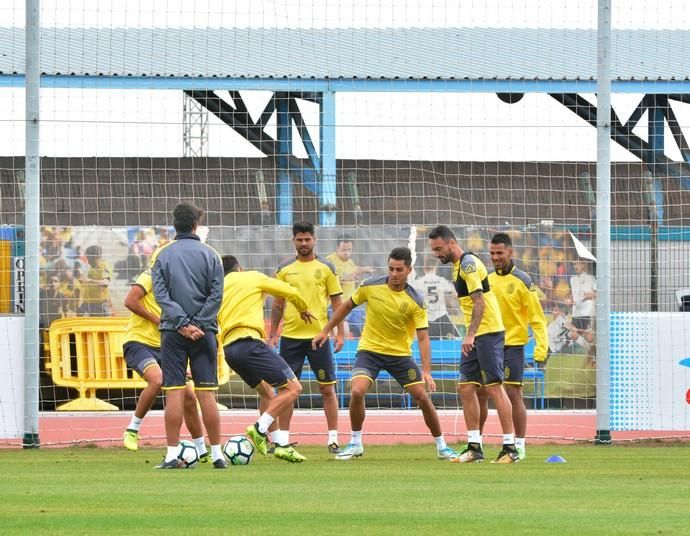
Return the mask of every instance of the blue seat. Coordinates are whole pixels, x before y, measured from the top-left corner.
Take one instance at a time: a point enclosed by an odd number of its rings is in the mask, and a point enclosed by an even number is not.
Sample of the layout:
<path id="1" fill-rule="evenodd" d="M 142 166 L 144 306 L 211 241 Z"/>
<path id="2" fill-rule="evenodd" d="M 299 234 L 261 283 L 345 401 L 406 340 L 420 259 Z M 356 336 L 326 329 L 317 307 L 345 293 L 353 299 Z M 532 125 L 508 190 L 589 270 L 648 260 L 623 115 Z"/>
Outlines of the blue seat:
<path id="1" fill-rule="evenodd" d="M 431 340 L 432 364 L 432 377 L 437 381 L 447 380 L 456 381 L 459 376 L 459 370 L 462 340 L 458 339 Z M 346 394 L 349 390 L 346 383 L 350 380 L 351 369 L 354 363 L 357 346 L 359 341 L 354 339 L 346 341 L 342 350 L 335 354 L 336 376 L 340 407 L 344 407 Z M 544 410 L 545 402 L 544 370 L 535 367 L 534 356 L 534 339 L 530 338 L 525 348 L 525 359 L 526 365 L 523 375 L 523 380 L 533 382 L 533 392 L 534 406 Z M 411 396 L 401 389 L 401 407 L 406 408 L 412 407 Z M 306 381 L 316 381 L 316 377 L 306 363 L 301 378 Z M 421 364 L 417 342 L 415 341 L 412 348 L 414 360 Z M 387 372 L 381 371 L 377 380 L 390 381 L 395 381 Z"/>

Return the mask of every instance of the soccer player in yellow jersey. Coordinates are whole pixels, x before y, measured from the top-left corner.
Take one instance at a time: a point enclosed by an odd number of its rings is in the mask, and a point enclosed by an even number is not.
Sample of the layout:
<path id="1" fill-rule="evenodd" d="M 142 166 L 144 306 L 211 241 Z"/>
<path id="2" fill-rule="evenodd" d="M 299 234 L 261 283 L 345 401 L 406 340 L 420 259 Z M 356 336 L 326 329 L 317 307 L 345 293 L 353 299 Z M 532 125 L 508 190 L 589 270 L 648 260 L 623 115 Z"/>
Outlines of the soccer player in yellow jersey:
<path id="1" fill-rule="evenodd" d="M 151 408 L 162 387 L 162 372 L 160 364 L 160 334 L 158 328 L 161 310 L 152 292 L 152 280 L 150 270 L 145 270 L 136 280 L 130 289 L 123 304 L 132 312 L 129 318 L 123 348 L 124 357 L 128 367 L 134 370 L 147 382 L 147 386 L 140 394 L 134 413 L 123 435 L 124 447 L 135 452 L 138 448 L 139 431 L 142 421 Z M 201 462 L 211 461 L 205 443 L 203 427 L 198 413 L 197 402 L 191 383 L 187 383 L 184 402 L 184 419 L 199 453 Z"/>
<path id="2" fill-rule="evenodd" d="M 266 337 L 264 317 L 264 294 L 287 299 L 298 311 L 303 322 L 311 322 L 312 318 L 306 303 L 300 296 L 296 288 L 256 271 L 244 271 L 233 255 L 222 256 L 225 277 L 222 303 L 218 316 L 221 342 L 227 363 L 247 384 L 260 394 L 260 416 L 257 422 L 247 428 L 247 434 L 262 455 L 267 453 L 267 433 L 276 419 L 288 408 L 292 408 L 301 390 L 301 386 L 289 364 L 263 341 Z M 303 462 L 306 458 L 278 437 L 274 453 L 275 457 L 291 462 Z M 279 391 L 274 395 L 274 388 Z M 275 431 L 276 436 L 281 431 Z"/>
<path id="3" fill-rule="evenodd" d="M 353 247 L 353 243 L 352 238 L 348 235 L 344 234 L 339 236 L 335 251 L 325 258 L 334 265 L 343 291 L 342 300 L 345 301 L 354 293 L 356 286 L 365 274 L 369 274 L 374 271 L 372 267 L 361 267 L 356 265 L 352 259 Z M 352 335 L 356 337 L 360 336 L 364 321 L 364 308 L 355 308 L 347 318 L 347 327 Z"/>
<path id="4" fill-rule="evenodd" d="M 276 278 L 293 286 L 307 303 L 314 318 L 310 324 L 303 322 L 295 306 L 281 298 L 275 299 L 272 306 L 270 343 L 274 343 L 281 318 L 284 320 L 280 343 L 279 353 L 290 366 L 299 380 L 306 357 L 318 383 L 328 428 L 328 450 L 332 453 L 338 452 L 338 402 L 335 389 L 336 379 L 334 359 L 330 344 L 326 344 L 316 349 L 312 349 L 311 340 L 321 330 L 328 320 L 328 308 L 329 300 L 334 312 L 341 303 L 342 291 L 335 268 L 331 263 L 317 256 L 314 251 L 316 241 L 313 223 L 299 222 L 292 226 L 293 242 L 297 254 L 296 258 L 280 265 L 277 269 Z M 284 437 L 283 441 L 289 442 L 289 428 L 294 408 L 290 408 L 281 415 L 279 426 Z M 339 352 L 345 342 L 342 319 L 338 324 L 335 348 L 335 352 Z"/>
<path id="5" fill-rule="evenodd" d="M 504 328 L 497 300 L 490 288 L 486 267 L 478 257 L 470 252 L 464 252 L 458 243 L 454 234 L 447 226 L 439 225 L 433 229 L 429 235 L 430 250 L 444 264 L 452 262 L 454 267 L 453 278 L 460 306 L 465 318 L 466 334 L 462 344 L 459 385 L 458 390 L 463 403 L 463 412 L 468 432 L 468 445 L 457 457 L 450 460 L 456 463 L 479 462 L 484 459 L 480 429 L 480 408 L 477 391 L 483 387 L 494 402 L 503 431 L 503 448 L 493 463 L 512 463 L 520 461 L 515 446 L 511 403 L 503 386 L 504 374 L 503 365 Z"/>
<path id="6" fill-rule="evenodd" d="M 534 361 L 543 363 L 546 359 L 548 347 L 547 324 L 537 293 L 537 288 L 529 275 L 516 267 L 513 261 L 512 239 L 505 233 L 496 233 L 492 239 L 490 245 L 491 260 L 495 270 L 488 277 L 490 286 L 497 298 L 506 330 L 504 352 L 504 386 L 512 405 L 512 418 L 516 434 L 515 445 L 521 460 L 525 458 L 525 443 L 527 420 L 527 414 L 522 393 L 525 347 L 529 339 L 528 326 L 532 328 L 536 342 L 534 356 Z M 488 414 L 488 397 L 482 389 L 479 394 L 481 408 L 480 429 L 482 430 Z"/>
<path id="7" fill-rule="evenodd" d="M 328 324 L 314 338 L 312 342 L 315 349 L 326 343 L 331 329 L 357 306 L 367 303 L 368 312 L 352 372 L 351 386 L 350 413 L 352 435 L 350 443 L 336 456 L 335 460 L 349 460 L 363 455 L 362 429 L 365 418 L 365 396 L 381 370 L 387 371 L 414 399 L 422 411 L 425 422 L 434 437 L 439 459 L 449 459 L 456 456 L 455 452 L 447 446 L 442 433 L 437 413 L 426 390 L 435 391 L 435 383 L 431 374 L 431 353 L 426 310 L 422 296 L 406 282 L 412 270 L 412 258 L 410 250 L 404 246 L 391 250 L 388 261 L 388 276 L 376 277 L 365 280 L 353 295 L 336 310 Z M 422 371 L 412 357 L 412 344 L 416 331 L 422 363 Z"/>

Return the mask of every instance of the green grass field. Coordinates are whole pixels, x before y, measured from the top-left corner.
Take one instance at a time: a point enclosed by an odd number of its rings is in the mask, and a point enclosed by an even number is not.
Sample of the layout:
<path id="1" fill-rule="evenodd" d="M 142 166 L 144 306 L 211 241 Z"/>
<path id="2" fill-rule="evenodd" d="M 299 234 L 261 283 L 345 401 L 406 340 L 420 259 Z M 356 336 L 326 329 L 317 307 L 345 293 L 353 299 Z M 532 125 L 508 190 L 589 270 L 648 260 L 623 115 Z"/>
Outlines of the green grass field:
<path id="1" fill-rule="evenodd" d="M 685 444 L 656 444 L 619 446 L 570 445 L 529 446 L 527 461 L 514 465 L 471 464 L 461 465 L 437 461 L 433 446 L 367 446 L 364 458 L 336 463 L 323 447 L 304 447 L 300 449 L 310 460 L 297 466 L 259 455 L 251 465 L 218 471 L 202 465 L 193 470 L 153 471 L 164 449 L 129 452 L 122 449 L 85 448 L 0 451 L 0 531 L 3 535 L 37 533 L 64 534 L 161 534 L 165 533 L 260 534 L 399 534 L 413 531 L 419 534 L 489 533 L 494 534 L 684 534 L 690 533 L 690 448 Z M 568 463 L 548 464 L 543 462 L 551 454 L 561 454 Z M 497 448 L 488 446 L 487 455 L 496 455 Z"/>

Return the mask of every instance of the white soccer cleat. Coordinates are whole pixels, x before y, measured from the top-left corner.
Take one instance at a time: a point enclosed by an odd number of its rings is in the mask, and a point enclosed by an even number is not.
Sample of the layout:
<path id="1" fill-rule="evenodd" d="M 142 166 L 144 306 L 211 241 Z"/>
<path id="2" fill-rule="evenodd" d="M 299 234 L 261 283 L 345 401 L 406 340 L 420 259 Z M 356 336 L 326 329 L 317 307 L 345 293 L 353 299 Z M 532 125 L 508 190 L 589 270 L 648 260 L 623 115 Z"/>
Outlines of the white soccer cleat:
<path id="1" fill-rule="evenodd" d="M 346 446 L 335 456 L 335 460 L 349 460 L 356 457 L 362 457 L 364 450 L 361 444 L 357 445 L 351 443 Z"/>

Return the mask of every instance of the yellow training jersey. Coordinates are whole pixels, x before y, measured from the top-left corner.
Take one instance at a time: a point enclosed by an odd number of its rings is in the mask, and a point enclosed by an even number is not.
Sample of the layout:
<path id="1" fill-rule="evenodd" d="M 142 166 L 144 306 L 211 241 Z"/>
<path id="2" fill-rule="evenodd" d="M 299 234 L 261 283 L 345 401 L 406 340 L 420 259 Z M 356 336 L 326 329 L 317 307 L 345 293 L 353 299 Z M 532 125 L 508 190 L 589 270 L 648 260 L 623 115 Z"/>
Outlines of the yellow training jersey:
<path id="1" fill-rule="evenodd" d="M 427 314 L 422 295 L 408 284 L 403 291 L 394 291 L 387 284 L 388 276 L 380 276 L 367 279 L 359 287 L 351 297 L 354 304 L 359 305 L 367 302 L 367 313 L 364 327 L 358 347 L 359 351 L 368 351 L 391 356 L 409 357 L 412 353 L 411 347 L 414 339 L 416 330 L 428 328 Z"/>
<path id="2" fill-rule="evenodd" d="M 220 338 L 223 346 L 227 345 L 236 340 L 249 337 L 262 340 L 266 337 L 264 317 L 264 293 L 279 297 L 286 298 L 298 312 L 305 312 L 308 308 L 306 302 L 301 298 L 297 290 L 288 284 L 255 271 L 230 272 L 225 277 L 222 304 L 218 315 Z M 305 323 L 301 318 L 300 322 Z"/>
<path id="3" fill-rule="evenodd" d="M 505 346 L 521 346 L 526 344 L 529 338 L 528 325 L 532 327 L 536 343 L 534 356 L 536 361 L 543 361 L 546 357 L 548 346 L 546 320 L 538 297 L 537 288 L 528 274 L 517 268 L 512 263 L 506 271 L 497 271 L 489 274 L 488 278 L 490 286 L 498 301 L 505 330 Z"/>
<path id="4" fill-rule="evenodd" d="M 151 347 L 160 348 L 160 334 L 158 326 L 148 320 L 133 313 L 129 316 L 126 334 L 124 342 L 139 342 Z M 152 279 L 150 270 L 145 270 L 137 279 L 134 284 L 140 287 L 144 290 L 145 294 L 140 302 L 147 311 L 159 317 L 161 313 L 161 309 L 155 299 L 152 287 Z"/>
<path id="5" fill-rule="evenodd" d="M 481 322 L 475 336 L 504 331 L 500 310 L 495 296 L 490 288 L 487 269 L 480 259 L 471 252 L 465 252 L 458 261 L 454 263 L 453 278 L 461 310 L 463 311 L 466 329 L 470 326 L 473 308 L 473 302 L 470 295 L 478 290 L 483 292 L 485 307 Z"/>
<path id="6" fill-rule="evenodd" d="M 311 339 L 318 334 L 328 321 L 328 308 L 330 301 L 330 297 L 342 295 L 342 291 L 334 265 L 318 256 L 314 260 L 303 262 L 297 259 L 290 260 L 280 265 L 276 272 L 276 278 L 295 287 L 308 306 L 308 310 L 316 317 L 310 324 L 304 322 L 301 318 L 298 311 L 292 303 L 287 303 L 284 311 L 283 336 L 294 339 Z"/>
<path id="7" fill-rule="evenodd" d="M 355 291 L 356 284 L 353 276 L 357 273 L 357 267 L 351 258 L 344 262 L 335 252 L 327 256 L 326 259 L 334 265 L 337 274 L 340 280 L 343 295 L 342 298 L 344 300 L 348 299 Z M 343 276 L 346 276 L 347 281 L 343 281 Z"/>

